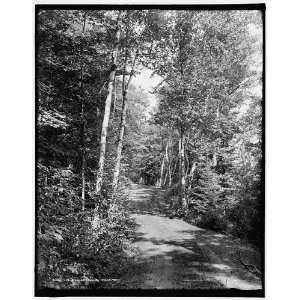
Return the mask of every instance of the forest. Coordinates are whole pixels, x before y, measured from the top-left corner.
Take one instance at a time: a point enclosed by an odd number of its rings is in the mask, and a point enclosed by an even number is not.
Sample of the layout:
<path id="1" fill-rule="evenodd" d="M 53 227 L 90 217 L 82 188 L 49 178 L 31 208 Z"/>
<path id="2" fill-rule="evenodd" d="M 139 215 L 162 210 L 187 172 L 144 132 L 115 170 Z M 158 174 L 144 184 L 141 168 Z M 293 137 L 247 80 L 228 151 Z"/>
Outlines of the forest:
<path id="1" fill-rule="evenodd" d="M 104 278 L 121 278 L 124 274 L 137 272 L 135 263 L 138 252 L 134 244 L 137 227 L 133 214 L 142 213 L 150 217 L 149 206 L 155 212 L 162 214 L 170 221 L 176 221 L 238 240 L 263 256 L 264 251 L 263 76 L 263 16 L 260 10 L 191 10 L 135 9 L 106 10 L 100 9 L 45 9 L 41 7 L 36 10 L 36 244 L 36 272 L 38 288 L 72 289 L 101 288 L 128 288 L 128 284 L 102 280 Z M 259 277 L 263 272 L 261 264 L 247 263 L 240 257 L 241 263 Z M 141 193 L 152 194 L 147 207 L 131 203 L 134 197 L 141 199 Z M 160 82 L 148 90 L 143 83 L 145 73 L 150 73 L 149 82 L 155 78 Z"/>

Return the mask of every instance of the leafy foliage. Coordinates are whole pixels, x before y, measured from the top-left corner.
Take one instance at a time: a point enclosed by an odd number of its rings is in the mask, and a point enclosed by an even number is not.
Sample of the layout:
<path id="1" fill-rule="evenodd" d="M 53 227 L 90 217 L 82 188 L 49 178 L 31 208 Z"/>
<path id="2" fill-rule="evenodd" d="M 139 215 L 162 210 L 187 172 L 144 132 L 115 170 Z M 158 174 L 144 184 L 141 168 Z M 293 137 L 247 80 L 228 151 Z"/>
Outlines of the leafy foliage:
<path id="1" fill-rule="evenodd" d="M 153 185 L 161 184 L 170 200 L 170 214 L 179 216 L 197 225 L 234 234 L 261 246 L 264 205 L 262 190 L 262 54 L 261 15 L 255 11 L 206 11 L 130 10 L 126 11 L 92 10 L 39 10 L 37 22 L 37 75 L 38 79 L 37 160 L 38 274 L 40 287 L 85 288 L 85 281 L 101 287 L 100 278 L 121 272 L 134 250 L 129 247 L 133 225 L 125 209 L 130 181 Z M 115 164 L 122 109 L 122 81 L 130 74 L 124 63 L 132 65 L 138 49 L 138 70 L 149 68 L 163 80 L 153 91 L 158 103 L 154 106 L 150 96 L 140 87 L 129 85 L 128 104 L 119 183 L 116 193 L 112 198 L 112 174 Z M 95 187 L 99 158 L 99 143 L 110 71 L 112 52 L 118 42 L 118 60 L 106 146 L 103 188 L 100 195 L 95 192 Z M 179 197 L 187 197 L 187 209 L 181 207 Z M 118 29 L 121 33 L 119 41 L 116 36 Z"/>
<path id="2" fill-rule="evenodd" d="M 170 170 L 166 169 L 171 167 L 172 185 L 169 195 L 176 198 L 180 190 L 180 167 L 174 163 L 179 155 L 177 145 L 182 133 L 185 137 L 185 177 L 189 207 L 188 211 L 184 214 L 186 219 L 196 224 L 218 230 L 231 232 L 261 245 L 262 214 L 264 205 L 261 191 L 262 173 L 262 142 L 261 67 L 262 48 L 261 31 L 261 17 L 259 12 L 228 11 L 220 12 L 207 11 L 203 12 L 171 11 L 164 15 L 162 34 L 163 38 L 156 45 L 156 60 L 152 62 L 152 67 L 156 73 L 163 77 L 163 83 L 155 89 L 159 100 L 159 108 L 155 115 L 157 142 L 152 136 L 148 138 L 152 148 L 159 152 L 151 151 L 150 162 L 146 155 L 143 161 L 151 169 L 146 169 L 149 175 L 155 174 L 156 182 L 160 176 L 159 169 L 164 156 L 166 140 L 170 139 L 169 156 L 163 176 L 170 177 Z M 169 187 L 167 179 L 162 181 Z M 180 207 L 177 214 L 182 215 Z M 172 206 L 178 211 L 178 205 Z"/>

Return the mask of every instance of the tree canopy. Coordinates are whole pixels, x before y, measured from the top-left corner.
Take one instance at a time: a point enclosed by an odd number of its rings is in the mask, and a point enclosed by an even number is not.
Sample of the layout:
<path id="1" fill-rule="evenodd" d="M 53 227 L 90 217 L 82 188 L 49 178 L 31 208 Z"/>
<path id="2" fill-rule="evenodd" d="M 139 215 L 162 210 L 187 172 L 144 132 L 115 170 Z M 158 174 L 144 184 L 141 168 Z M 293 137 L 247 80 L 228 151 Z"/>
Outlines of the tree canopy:
<path id="1" fill-rule="evenodd" d="M 98 273 L 116 272 L 120 259 L 113 263 L 116 253 L 124 253 L 130 239 L 131 224 L 126 212 L 127 190 L 131 182 L 157 186 L 163 189 L 170 200 L 170 213 L 199 226 L 230 233 L 263 248 L 263 216 L 264 212 L 262 130 L 262 16 L 260 11 L 226 10 L 222 11 L 206 10 L 66 10 L 38 9 L 37 14 L 37 87 L 38 91 L 37 146 L 38 191 L 37 196 L 38 237 L 40 286 L 44 286 L 52 278 L 69 276 L 66 269 L 70 262 L 68 257 L 75 257 L 82 263 L 78 272 L 92 278 Z M 162 80 L 152 91 L 156 100 L 154 108 L 149 98 L 149 92 L 133 84 L 132 77 L 136 78 L 147 69 Z M 96 254 L 98 258 L 96 271 L 93 259 Z"/>

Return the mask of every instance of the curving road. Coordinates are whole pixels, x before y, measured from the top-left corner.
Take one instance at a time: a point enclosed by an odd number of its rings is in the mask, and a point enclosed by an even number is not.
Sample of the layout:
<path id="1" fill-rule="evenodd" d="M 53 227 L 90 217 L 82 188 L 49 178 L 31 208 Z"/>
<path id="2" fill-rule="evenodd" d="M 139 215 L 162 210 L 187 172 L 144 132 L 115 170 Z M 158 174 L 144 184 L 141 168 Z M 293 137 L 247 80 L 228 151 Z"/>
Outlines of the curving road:
<path id="1" fill-rule="evenodd" d="M 121 280 L 123 287 L 129 288 L 152 289 L 213 289 L 234 288 L 244 290 L 252 290 L 261 289 L 261 282 L 258 276 L 248 270 L 245 265 L 259 265 L 259 254 L 249 246 L 241 244 L 241 242 L 231 237 L 191 225 L 179 219 L 167 217 L 165 213 L 168 209 L 169 204 L 165 201 L 162 190 L 156 188 L 133 184 L 130 195 L 130 209 L 137 226 L 134 245 L 138 250 L 135 260 L 136 266 L 134 270 L 130 270 Z M 236 255 L 239 251 L 241 256 Z M 243 263 L 238 257 L 242 258 Z"/>

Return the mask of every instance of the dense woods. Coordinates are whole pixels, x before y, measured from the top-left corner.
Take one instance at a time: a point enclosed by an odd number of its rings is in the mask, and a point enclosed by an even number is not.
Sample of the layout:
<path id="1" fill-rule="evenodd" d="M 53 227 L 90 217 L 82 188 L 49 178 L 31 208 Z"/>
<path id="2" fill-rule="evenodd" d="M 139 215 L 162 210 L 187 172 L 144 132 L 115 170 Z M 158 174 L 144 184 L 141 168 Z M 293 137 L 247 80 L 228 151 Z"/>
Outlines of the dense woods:
<path id="1" fill-rule="evenodd" d="M 114 275 L 122 273 L 130 263 L 135 252 L 130 243 L 134 226 L 126 208 L 129 187 L 132 182 L 162 188 L 169 203 L 169 215 L 186 221 L 197 226 L 211 229 L 238 237 L 263 250 L 264 223 L 262 101 L 262 16 L 260 11 L 128 10 L 39 10 L 36 15 L 37 117 L 36 123 L 37 149 L 37 238 L 39 287 L 82 287 L 82 281 L 71 282 L 68 278 L 89 278 L 88 285 L 93 285 L 93 280 L 107 274 Z M 137 83 L 139 76 L 148 69 L 161 79 L 151 92 L 153 97 Z"/>

